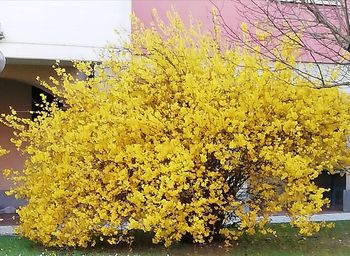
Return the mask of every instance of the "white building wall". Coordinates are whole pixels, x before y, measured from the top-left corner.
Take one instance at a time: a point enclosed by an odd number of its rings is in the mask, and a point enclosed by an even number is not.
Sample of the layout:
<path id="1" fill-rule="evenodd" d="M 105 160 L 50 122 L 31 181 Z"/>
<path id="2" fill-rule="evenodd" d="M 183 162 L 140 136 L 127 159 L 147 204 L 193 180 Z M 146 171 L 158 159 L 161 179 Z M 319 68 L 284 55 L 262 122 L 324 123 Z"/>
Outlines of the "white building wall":
<path id="1" fill-rule="evenodd" d="M 0 49 L 8 59 L 32 59 L 55 60 L 98 60 L 102 49 L 107 44 L 112 43 L 121 46 L 121 41 L 114 30 L 118 30 L 126 40 L 131 28 L 130 16 L 131 12 L 131 0 L 109 0 L 105 1 L 101 0 L 48 0 L 42 1 L 20 0 L 0 0 L 0 30 L 4 33 L 5 39 L 0 40 Z"/>

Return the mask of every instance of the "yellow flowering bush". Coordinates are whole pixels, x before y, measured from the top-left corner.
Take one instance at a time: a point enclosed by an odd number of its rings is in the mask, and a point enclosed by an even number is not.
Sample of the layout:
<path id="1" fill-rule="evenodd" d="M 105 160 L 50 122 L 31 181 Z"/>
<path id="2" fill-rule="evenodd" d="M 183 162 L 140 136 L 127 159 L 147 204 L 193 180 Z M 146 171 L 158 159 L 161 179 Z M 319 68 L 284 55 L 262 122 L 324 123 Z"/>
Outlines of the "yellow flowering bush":
<path id="1" fill-rule="evenodd" d="M 0 156 L 5 155 L 7 152 L 8 154 L 8 150 L 4 149 L 1 147 L 0 148 Z"/>
<path id="2" fill-rule="evenodd" d="M 61 68 L 56 68 L 60 79 L 42 84 L 64 103 L 64 108 L 58 108 L 58 103 L 46 104 L 46 109 L 34 121 L 17 117 L 15 111 L 2 121 L 16 130 L 13 141 L 27 156 L 23 172 L 5 171 L 15 184 L 11 192 L 29 203 L 18 211 L 21 221 L 18 231 L 22 236 L 49 246 L 93 246 L 95 239 L 106 239 L 113 244 L 126 240 L 131 241 L 130 230 L 152 231 L 154 243 L 162 242 L 167 246 L 188 236 L 198 243 L 210 242 L 216 235 L 224 235 L 228 240 L 235 239 L 244 233 L 252 234 L 257 231 L 264 233 L 274 231 L 264 227 L 270 214 L 284 210 L 291 217 L 293 225 L 299 228 L 301 234 L 308 235 L 318 230 L 321 224 L 309 222 L 310 215 L 320 211 L 327 200 L 323 198 L 324 190 L 314 185 L 314 179 L 325 169 L 331 172 L 348 164 L 349 153 L 346 143 L 349 132 L 349 98 L 335 89 L 314 90 L 309 82 L 296 76 L 287 66 L 295 64 L 295 51 L 286 44 L 277 49 L 285 56 L 286 63 L 271 64 L 263 60 L 259 54 L 253 54 L 238 47 L 229 47 L 218 39 L 222 36 L 217 28 L 214 36 L 201 30 L 199 25 L 185 26 L 177 14 L 169 15 L 169 25 L 159 20 L 150 28 L 146 28 L 134 18 L 132 38 L 123 51 L 116 53 L 111 50 L 108 58 L 95 67 L 93 78 L 79 80 Z M 76 63 L 76 68 L 88 75 L 92 72 L 90 63 Z M 234 224 L 233 228 L 227 228 L 227 224 Z"/>

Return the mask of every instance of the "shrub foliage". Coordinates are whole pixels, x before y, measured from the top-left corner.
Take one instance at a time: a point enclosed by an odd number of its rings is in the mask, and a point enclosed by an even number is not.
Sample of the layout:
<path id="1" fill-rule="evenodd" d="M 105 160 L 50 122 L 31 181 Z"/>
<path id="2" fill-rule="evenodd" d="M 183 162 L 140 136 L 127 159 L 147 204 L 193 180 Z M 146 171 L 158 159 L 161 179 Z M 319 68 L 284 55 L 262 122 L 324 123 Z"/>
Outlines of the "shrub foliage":
<path id="1" fill-rule="evenodd" d="M 13 142 L 27 155 L 24 171 L 7 170 L 6 174 L 14 181 L 13 194 L 28 200 L 28 204 L 19 210 L 21 221 L 18 231 L 21 235 L 49 246 L 86 246 L 94 243 L 95 238 L 107 239 L 111 244 L 130 239 L 130 230 L 152 231 L 154 243 L 163 242 L 166 246 L 187 236 L 199 243 L 210 242 L 217 235 L 224 235 L 228 240 L 235 239 L 244 233 L 273 232 L 265 227 L 269 214 L 284 210 L 291 217 L 293 225 L 299 228 L 301 234 L 308 235 L 318 230 L 321 224 L 309 222 L 310 216 L 320 210 L 327 200 L 323 198 L 324 190 L 314 185 L 314 179 L 325 169 L 330 172 L 347 165 L 349 154 L 346 143 L 349 132 L 349 98 L 335 89 L 313 89 L 311 83 L 296 76 L 288 67 L 295 65 L 295 50 L 287 42 L 277 49 L 284 57 L 285 63 L 268 64 L 261 56 L 236 47 L 229 47 L 220 40 L 220 32 L 216 27 L 214 35 L 204 32 L 195 24 L 186 27 L 177 15 L 169 15 L 169 25 L 158 19 L 156 24 L 147 29 L 134 18 L 131 43 L 126 44 L 123 51 L 116 53 L 111 50 L 108 58 L 95 67 L 95 77 L 81 80 L 57 67 L 58 78 L 42 84 L 64 102 L 64 108 L 59 108 L 57 103 L 46 105 L 47 110 L 33 121 L 17 117 L 15 111 L 4 118 L 4 122 L 16 130 Z M 89 63 L 76 63 L 76 68 L 88 75 L 92 72 Z M 234 222 L 234 228 L 226 227 Z"/>

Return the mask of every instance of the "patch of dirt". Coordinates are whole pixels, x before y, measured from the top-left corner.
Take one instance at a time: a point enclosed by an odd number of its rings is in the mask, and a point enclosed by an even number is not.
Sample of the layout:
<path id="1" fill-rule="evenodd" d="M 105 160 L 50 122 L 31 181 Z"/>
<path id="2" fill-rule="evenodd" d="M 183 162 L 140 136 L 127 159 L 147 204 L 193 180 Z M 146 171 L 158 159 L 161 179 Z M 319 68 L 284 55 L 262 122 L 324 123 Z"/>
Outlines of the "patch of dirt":
<path id="1" fill-rule="evenodd" d="M 17 214 L 7 213 L 0 213 L 0 226 L 6 226 L 19 225 L 19 216 Z"/>

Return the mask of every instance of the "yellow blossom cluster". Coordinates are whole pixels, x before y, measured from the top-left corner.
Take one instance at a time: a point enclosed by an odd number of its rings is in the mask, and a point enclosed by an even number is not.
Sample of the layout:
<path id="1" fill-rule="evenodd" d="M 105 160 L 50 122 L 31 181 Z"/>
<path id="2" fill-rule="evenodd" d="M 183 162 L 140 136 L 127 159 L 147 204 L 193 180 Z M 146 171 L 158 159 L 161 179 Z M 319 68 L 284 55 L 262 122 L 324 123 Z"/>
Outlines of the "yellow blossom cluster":
<path id="1" fill-rule="evenodd" d="M 0 148 L 0 156 L 5 155 L 7 152 L 8 154 L 8 150 L 4 149 L 1 147 Z"/>
<path id="2" fill-rule="evenodd" d="M 201 32 L 201 26 L 191 23 L 187 28 L 177 14 L 172 14 L 167 24 L 157 18 L 155 24 L 147 29 L 134 17 L 131 43 L 126 43 L 124 51 L 116 53 L 111 50 L 107 59 L 95 67 L 93 78 L 77 79 L 62 68 L 56 68 L 60 79 L 42 84 L 64 103 L 63 109 L 54 102 L 34 120 L 19 118 L 14 113 L 5 117 L 4 122 L 16 130 L 13 142 L 27 157 L 23 172 L 5 171 L 15 184 L 11 193 L 28 200 L 28 204 L 19 210 L 21 221 L 18 231 L 23 236 L 50 246 L 86 246 L 94 244 L 94 239 L 107 239 L 111 244 L 130 239 L 130 230 L 152 231 L 154 243 L 162 242 L 167 246 L 188 236 L 198 243 L 211 242 L 219 233 L 229 239 L 235 239 L 244 233 L 252 234 L 259 230 L 263 233 L 274 231 L 264 227 L 270 214 L 284 210 L 290 215 L 293 225 L 299 228 L 301 233 L 307 235 L 318 230 L 321 224 L 309 222 L 310 215 L 320 211 L 327 200 L 323 198 L 324 190 L 314 185 L 314 179 L 324 170 L 331 172 L 348 164 L 349 152 L 346 143 L 349 132 L 349 98 L 335 89 L 313 89 L 311 83 L 295 75 L 288 67 L 295 65 L 294 51 L 286 44 L 277 49 L 285 56 L 286 63 L 268 63 L 258 54 L 253 54 L 239 47 L 230 47 L 209 33 Z M 92 72 L 90 63 L 76 63 L 76 68 L 88 75 Z M 233 228 L 226 228 L 229 223 L 234 224 Z"/>

